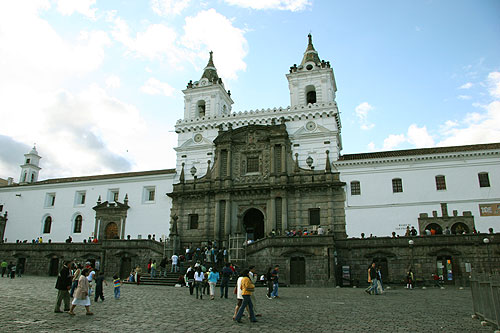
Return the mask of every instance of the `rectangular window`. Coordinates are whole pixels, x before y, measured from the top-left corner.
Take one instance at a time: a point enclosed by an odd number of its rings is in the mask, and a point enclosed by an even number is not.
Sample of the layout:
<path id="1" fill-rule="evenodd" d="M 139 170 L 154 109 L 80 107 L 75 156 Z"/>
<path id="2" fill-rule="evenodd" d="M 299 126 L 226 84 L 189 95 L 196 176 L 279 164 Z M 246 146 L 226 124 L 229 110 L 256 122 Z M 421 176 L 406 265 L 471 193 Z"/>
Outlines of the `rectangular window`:
<path id="1" fill-rule="evenodd" d="M 155 186 L 145 186 L 143 192 L 143 202 L 146 203 L 151 203 L 155 201 L 155 193 L 156 191 Z"/>
<path id="2" fill-rule="evenodd" d="M 309 224 L 312 225 L 320 225 L 320 209 L 318 208 L 312 208 L 310 209 L 309 210 Z"/>
<path id="3" fill-rule="evenodd" d="M 258 172 L 259 172 L 259 158 L 257 157 L 247 157 L 247 173 Z"/>
<path id="4" fill-rule="evenodd" d="M 46 196 L 45 203 L 45 207 L 50 208 L 50 207 L 54 207 L 55 205 L 56 194 L 54 193 L 47 193 Z"/>
<path id="5" fill-rule="evenodd" d="M 360 186 L 360 182 L 358 181 L 352 181 L 351 184 L 351 195 L 360 195 L 361 193 Z"/>
<path id="6" fill-rule="evenodd" d="M 403 192 L 402 180 L 400 178 L 396 178 L 392 180 L 393 193 L 399 193 Z"/>
<path id="7" fill-rule="evenodd" d="M 109 189 L 108 192 L 108 201 L 111 202 L 118 202 L 119 198 L 119 189 Z"/>
<path id="8" fill-rule="evenodd" d="M 436 187 L 437 190 L 446 190 L 446 183 L 445 176 L 441 175 L 439 175 L 435 177 Z"/>
<path id="9" fill-rule="evenodd" d="M 189 229 L 198 229 L 198 214 L 189 214 L 188 217 Z"/>
<path id="10" fill-rule="evenodd" d="M 282 162 L 282 153 L 281 155 L 282 150 L 281 145 L 275 145 L 274 151 L 275 157 L 275 169 L 277 174 L 278 174 L 282 172 L 281 166 Z"/>
<path id="11" fill-rule="evenodd" d="M 86 196 L 86 191 L 77 191 L 75 194 L 75 206 L 80 206 L 85 204 Z"/>
<path id="12" fill-rule="evenodd" d="M 490 184 L 489 177 L 488 173 L 484 172 L 478 174 L 479 182 L 479 186 L 482 187 L 490 187 Z"/>

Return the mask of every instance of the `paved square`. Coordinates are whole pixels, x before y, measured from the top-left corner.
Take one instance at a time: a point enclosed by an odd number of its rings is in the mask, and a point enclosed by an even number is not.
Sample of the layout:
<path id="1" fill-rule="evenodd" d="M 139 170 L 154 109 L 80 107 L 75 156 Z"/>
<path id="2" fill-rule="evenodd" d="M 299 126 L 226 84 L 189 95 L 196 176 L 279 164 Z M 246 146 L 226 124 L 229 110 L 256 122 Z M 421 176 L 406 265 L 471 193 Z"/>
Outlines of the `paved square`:
<path id="1" fill-rule="evenodd" d="M 175 287 L 122 285 L 121 299 L 114 300 L 112 284 L 104 288 L 105 302 L 92 303 L 91 309 L 95 316 L 85 316 L 83 307 L 75 308 L 76 316 L 72 317 L 65 313 L 54 313 L 57 291 L 55 287 L 56 278 L 28 276 L 14 279 L 0 278 L 0 326 L 2 331 L 55 332 L 73 331 L 80 332 L 231 332 L 247 331 L 290 332 L 450 332 L 492 332 L 491 327 L 481 327 L 479 321 L 471 319 L 472 305 L 470 289 L 460 290 L 451 286 L 443 291 L 436 288 L 409 290 L 400 287 L 388 291 L 382 296 L 368 296 L 362 289 L 342 288 L 279 288 L 280 299 L 267 300 L 264 288 L 257 288 L 257 310 L 263 314 L 258 323 L 250 323 L 245 317 L 242 324 L 235 323 L 231 320 L 236 300 L 232 293 L 229 299 L 220 299 L 218 289 L 216 300 L 210 300 L 208 296 L 201 300 L 189 295 L 188 289 Z"/>

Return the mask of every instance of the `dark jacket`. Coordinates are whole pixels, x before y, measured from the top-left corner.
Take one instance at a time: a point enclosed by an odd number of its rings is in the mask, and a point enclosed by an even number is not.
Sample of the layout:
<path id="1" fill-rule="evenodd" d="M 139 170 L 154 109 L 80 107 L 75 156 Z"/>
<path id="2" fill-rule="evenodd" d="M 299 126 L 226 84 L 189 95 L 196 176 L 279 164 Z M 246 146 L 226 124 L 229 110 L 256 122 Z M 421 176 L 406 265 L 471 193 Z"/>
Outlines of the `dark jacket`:
<path id="1" fill-rule="evenodd" d="M 55 288 L 59 290 L 69 290 L 71 286 L 72 282 L 72 277 L 71 279 L 69 268 L 65 266 L 63 266 L 58 276 Z"/>

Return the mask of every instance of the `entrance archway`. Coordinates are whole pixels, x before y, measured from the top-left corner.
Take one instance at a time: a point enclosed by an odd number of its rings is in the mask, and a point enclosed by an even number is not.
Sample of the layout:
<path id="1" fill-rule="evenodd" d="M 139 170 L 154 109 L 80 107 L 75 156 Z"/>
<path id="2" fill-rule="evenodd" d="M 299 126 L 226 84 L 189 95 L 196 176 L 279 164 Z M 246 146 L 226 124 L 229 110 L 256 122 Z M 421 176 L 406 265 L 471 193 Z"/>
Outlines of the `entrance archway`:
<path id="1" fill-rule="evenodd" d="M 431 223 L 424 228 L 427 230 L 435 229 L 435 234 L 438 235 L 443 234 L 442 229 L 442 228 L 439 224 L 435 223 Z"/>
<path id="2" fill-rule="evenodd" d="M 264 228 L 264 217 L 261 211 L 255 208 L 250 208 L 245 214 L 243 220 L 243 224 L 249 240 L 257 240 L 265 237 Z"/>
<path id="3" fill-rule="evenodd" d="M 109 223 L 108 223 L 105 229 L 105 239 L 117 239 L 118 237 L 118 228 L 116 224 L 117 223 L 111 222 Z"/>
<path id="4" fill-rule="evenodd" d="M 451 230 L 452 234 L 467 234 L 469 233 L 469 229 L 467 225 L 461 222 L 458 222 L 452 225 Z"/>

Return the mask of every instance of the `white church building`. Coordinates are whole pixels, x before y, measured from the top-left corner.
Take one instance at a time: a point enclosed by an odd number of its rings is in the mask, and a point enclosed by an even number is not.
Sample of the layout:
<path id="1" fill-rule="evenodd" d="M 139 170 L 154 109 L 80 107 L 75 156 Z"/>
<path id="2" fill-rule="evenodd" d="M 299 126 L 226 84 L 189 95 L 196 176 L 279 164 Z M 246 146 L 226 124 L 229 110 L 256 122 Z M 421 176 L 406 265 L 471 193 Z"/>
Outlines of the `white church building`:
<path id="1" fill-rule="evenodd" d="M 231 160 L 231 156 L 215 157 L 215 142 L 220 130 L 234 129 L 249 125 L 268 125 L 284 123 L 291 142 L 292 158 L 301 168 L 338 171 L 345 190 L 345 222 L 348 237 L 360 237 L 361 233 L 376 236 L 404 235 L 407 226 L 415 226 L 421 233 L 431 225 L 441 233 L 447 226 L 455 233 L 479 231 L 487 232 L 489 228 L 500 229 L 500 143 L 351 154 L 342 155 L 341 122 L 336 100 L 336 85 L 334 73 L 329 62 L 320 59 L 309 34 L 308 45 L 300 65 L 291 66 L 287 75 L 290 93 L 290 107 L 234 112 L 232 108 L 233 101 L 217 73 L 212 54 L 200 80 L 189 83 L 184 91 L 184 118 L 177 121 L 175 128 L 178 138 L 176 168 L 161 170 L 39 180 L 43 160 L 35 147 L 25 155 L 18 183 L 9 178 L 5 184 L 0 183 L 0 236 L 9 242 L 37 239 L 41 237 L 45 241 L 61 242 L 71 236 L 74 242 L 94 238 L 141 238 L 154 237 L 159 240 L 169 236 L 172 200 L 167 194 L 181 178 L 190 179 L 206 175 L 217 157 Z M 463 223 L 445 225 L 448 216 L 463 217 Z M 273 151 L 274 155 L 286 154 L 282 146 Z M 254 161 L 248 158 L 248 169 Z M 281 166 L 271 166 L 274 171 Z"/>

